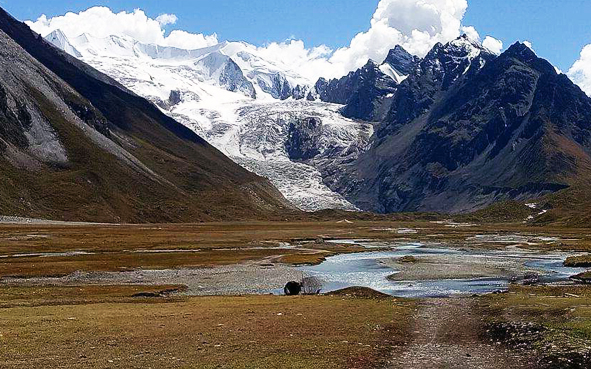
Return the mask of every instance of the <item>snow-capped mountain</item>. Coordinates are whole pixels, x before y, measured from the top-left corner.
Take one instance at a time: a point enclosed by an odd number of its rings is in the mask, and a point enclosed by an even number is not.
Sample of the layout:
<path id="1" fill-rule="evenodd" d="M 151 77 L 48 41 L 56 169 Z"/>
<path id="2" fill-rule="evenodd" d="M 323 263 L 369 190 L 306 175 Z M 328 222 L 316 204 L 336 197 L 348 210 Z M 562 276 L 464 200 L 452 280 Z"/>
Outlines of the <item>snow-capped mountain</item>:
<path id="1" fill-rule="evenodd" d="M 379 212 L 418 211 L 462 212 L 476 210 L 502 200 L 527 200 L 565 189 L 578 182 L 576 177 L 590 168 L 589 115 L 591 100 L 570 81 L 523 44 L 518 43 L 498 56 L 465 35 L 445 44 L 437 44 L 421 59 L 411 55 L 401 47 L 393 48 L 383 62 L 368 61 L 364 66 L 339 79 L 306 81 L 284 65 L 268 62 L 255 47 L 244 43 L 228 42 L 198 50 L 186 50 L 142 44 L 128 38 L 112 37 L 96 40 L 85 34 L 70 40 L 59 31 L 47 36 L 55 45 L 111 76 L 138 94 L 149 98 L 165 112 L 206 139 L 242 166 L 270 179 L 289 200 L 306 211 L 326 208 L 361 209 Z"/>
<path id="2" fill-rule="evenodd" d="M 150 93 L 161 98 L 167 97 L 171 90 L 167 84 L 172 81 L 163 80 L 157 71 L 150 75 L 152 68 L 163 69 L 182 74 L 180 78 L 192 78 L 200 82 L 205 82 L 222 87 L 232 92 L 238 92 L 252 98 L 265 95 L 277 99 L 286 99 L 292 97 L 303 98 L 302 92 L 310 82 L 291 71 L 289 67 L 268 61 L 258 55 L 257 47 L 241 42 L 224 42 L 203 49 L 189 50 L 141 43 L 127 36 L 118 36 L 114 35 L 104 38 L 98 38 L 88 34 L 83 34 L 69 40 L 62 31 L 56 30 L 44 38 L 59 48 L 74 56 L 92 64 L 100 65 L 104 68 L 110 68 L 110 74 L 116 73 L 119 66 L 126 68 L 140 66 L 139 72 L 147 72 L 149 75 L 138 76 L 138 82 L 146 79 L 145 85 L 152 85 Z M 136 65 L 128 65 L 122 61 L 133 61 Z M 161 91 L 157 91 L 154 87 L 161 87 Z"/>
<path id="3" fill-rule="evenodd" d="M 166 115 L 150 102 L 131 92 L 109 77 L 58 50 L 42 39 L 25 24 L 17 20 L 0 7 L 0 127 L 0 170 L 2 177 L 0 184 L 2 211 L 19 217 L 92 222 L 127 223 L 154 223 L 265 219 L 280 213 L 292 211 L 292 207 L 269 181 L 246 170 L 229 159 L 188 128 Z M 57 32 L 52 39 L 73 51 L 73 45 Z"/>
<path id="4" fill-rule="evenodd" d="M 329 168 L 331 162 L 349 160 L 367 147 L 373 131 L 372 125 L 345 118 L 339 113 L 340 105 L 316 101 L 313 82 L 299 76 L 287 67 L 264 59 L 254 46 L 240 42 L 225 42 L 204 49 L 188 50 L 144 44 L 128 37 L 111 36 L 106 38 L 98 38 L 85 34 L 69 39 L 59 29 L 44 37 L 59 48 L 109 75 L 134 92 L 152 101 L 166 113 L 193 130 L 235 161 L 248 169 L 268 178 L 291 201 L 303 210 L 316 210 L 328 208 L 355 209 L 353 205 L 325 185 L 319 168 Z M 311 121 L 316 123 L 312 133 L 306 123 Z M 299 151 L 307 151 L 306 155 L 295 155 Z M 298 139 L 306 136 L 308 140 Z"/>

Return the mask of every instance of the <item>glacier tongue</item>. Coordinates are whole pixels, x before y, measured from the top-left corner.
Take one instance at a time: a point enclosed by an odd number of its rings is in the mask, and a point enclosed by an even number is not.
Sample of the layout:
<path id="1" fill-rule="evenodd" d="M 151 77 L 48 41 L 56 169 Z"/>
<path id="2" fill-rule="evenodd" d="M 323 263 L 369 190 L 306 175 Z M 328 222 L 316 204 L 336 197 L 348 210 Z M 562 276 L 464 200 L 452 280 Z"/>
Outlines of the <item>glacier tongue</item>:
<path id="1" fill-rule="evenodd" d="M 277 101 L 244 100 L 219 106 L 217 110 L 208 110 L 200 106 L 204 102 L 192 100 L 183 102 L 171 110 L 170 115 L 201 134 L 212 144 L 242 166 L 260 175 L 268 178 L 290 201 L 303 210 L 312 211 L 324 209 L 338 209 L 355 210 L 354 206 L 337 193 L 333 192 L 323 182 L 321 170 L 351 155 L 351 148 L 366 147 L 373 132 L 373 127 L 369 124 L 356 122 L 342 117 L 339 112 L 340 105 L 297 100 Z M 314 143 L 316 154 L 306 161 L 295 161 L 287 151 L 286 147 L 291 127 L 298 126 L 298 123 L 312 118 L 321 122 L 320 136 Z"/>
<path id="2" fill-rule="evenodd" d="M 357 210 L 355 207 L 339 194 L 330 190 L 322 181 L 322 175 L 315 167 L 301 163 L 295 163 L 288 160 L 277 160 L 263 161 L 247 158 L 233 158 L 236 162 L 251 171 L 267 178 L 276 186 L 289 201 L 299 208 L 306 211 L 314 211 L 328 209 Z"/>
<path id="3" fill-rule="evenodd" d="M 85 33 L 69 41 L 63 33 L 57 31 L 47 36 L 53 44 L 112 77 L 134 92 L 151 100 L 165 112 L 196 132 L 235 161 L 251 171 L 268 178 L 290 201 L 303 210 L 339 209 L 354 210 L 354 206 L 323 183 L 323 173 L 328 170 L 333 172 L 339 163 L 350 160 L 366 148 L 373 133 L 373 125 L 344 118 L 339 112 L 341 105 L 312 101 L 311 83 L 293 73 L 287 67 L 270 62 L 258 55 L 254 46 L 238 42 L 226 42 L 200 50 L 186 50 L 142 44 L 128 37 L 111 36 L 106 38 L 95 38 Z"/>

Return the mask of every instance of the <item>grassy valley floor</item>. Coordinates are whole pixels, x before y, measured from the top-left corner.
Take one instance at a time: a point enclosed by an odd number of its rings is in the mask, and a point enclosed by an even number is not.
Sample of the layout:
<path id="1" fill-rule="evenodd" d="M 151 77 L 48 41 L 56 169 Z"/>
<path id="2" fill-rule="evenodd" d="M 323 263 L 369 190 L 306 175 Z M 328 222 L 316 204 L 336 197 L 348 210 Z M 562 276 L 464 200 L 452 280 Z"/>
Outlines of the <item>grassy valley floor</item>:
<path id="1" fill-rule="evenodd" d="M 181 298 L 131 298 L 137 291 L 114 286 L 112 290 L 95 291 L 82 288 L 71 293 L 89 295 L 89 300 L 84 303 L 66 291 L 23 291 L 30 295 L 25 304 L 37 306 L 22 306 L 18 299 L 0 310 L 0 367 L 20 368 L 49 367 L 74 368 L 361 368 L 380 366 L 395 347 L 404 344 L 404 338 L 408 336 L 410 316 L 414 303 L 390 298 L 361 298 L 342 296 L 285 297 L 267 296 Z M 64 297 L 64 305 L 55 305 L 54 294 L 67 293 Z"/>
<path id="2" fill-rule="evenodd" d="M 351 289 L 331 295 L 295 297 L 262 295 L 193 297 L 194 293 L 236 295 L 236 291 L 248 291 L 248 286 L 280 287 L 288 280 L 297 278 L 292 265 L 321 262 L 330 255 L 365 251 L 348 240 L 361 239 L 404 244 L 415 242 L 448 247 L 496 250 L 534 249 L 543 251 L 564 250 L 586 253 L 591 249 L 591 231 L 584 229 L 527 227 L 521 224 L 479 225 L 448 222 L 341 221 L 328 222 L 234 223 L 183 225 L 125 225 L 7 224 L 0 227 L 0 368 L 356 368 L 539 368 L 586 367 L 591 343 L 591 288 L 584 286 L 513 286 L 507 293 L 459 298 L 417 299 L 392 298 L 363 289 Z M 467 275 L 463 263 L 453 258 L 420 258 L 395 261 L 402 272 L 400 278 L 471 276 L 497 274 L 497 266 L 481 270 L 470 260 Z M 428 267 L 444 260 L 447 264 L 445 272 Z"/>

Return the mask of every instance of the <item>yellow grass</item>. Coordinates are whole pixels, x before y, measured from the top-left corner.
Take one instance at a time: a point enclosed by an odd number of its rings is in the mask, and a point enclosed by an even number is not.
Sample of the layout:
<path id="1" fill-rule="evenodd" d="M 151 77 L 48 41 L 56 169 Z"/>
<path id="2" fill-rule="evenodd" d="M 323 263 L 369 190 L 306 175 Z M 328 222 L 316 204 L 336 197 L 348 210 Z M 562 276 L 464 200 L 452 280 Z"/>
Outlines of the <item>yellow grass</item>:
<path id="1" fill-rule="evenodd" d="M 252 296 L 248 297 L 220 297 L 188 298 L 184 301 L 161 303 L 98 303 L 94 304 L 4 308 L 0 310 L 0 362 L 2 367 L 125 368 L 366 368 L 381 364 L 396 345 L 401 345 L 407 334 L 412 303 L 389 298 L 368 299 L 334 296 L 289 297 Z"/>

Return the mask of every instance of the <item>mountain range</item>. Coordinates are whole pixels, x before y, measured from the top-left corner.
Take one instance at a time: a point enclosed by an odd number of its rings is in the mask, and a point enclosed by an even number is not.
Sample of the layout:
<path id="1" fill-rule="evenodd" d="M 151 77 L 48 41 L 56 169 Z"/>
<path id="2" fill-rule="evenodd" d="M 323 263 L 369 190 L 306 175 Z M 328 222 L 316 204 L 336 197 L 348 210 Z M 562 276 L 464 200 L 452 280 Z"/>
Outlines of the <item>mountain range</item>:
<path id="1" fill-rule="evenodd" d="M 588 193 L 591 176 L 591 99 L 567 78 L 523 43 L 517 43 L 498 56 L 465 35 L 444 44 L 439 43 L 422 59 L 396 45 L 382 62 L 370 60 L 361 68 L 339 79 L 310 81 L 283 64 L 266 60 L 256 47 L 242 42 L 224 42 L 204 49 L 190 50 L 145 44 L 119 34 L 100 39 L 87 34 L 69 38 L 58 29 L 42 38 L 3 12 L 0 26 L 9 42 L 16 42 L 32 60 L 56 75 L 58 92 L 70 87 L 83 103 L 75 106 L 59 92 L 59 112 L 68 110 L 100 136 L 102 150 L 108 149 L 125 159 L 125 168 L 141 173 L 150 195 L 167 209 L 166 216 L 176 221 L 185 216 L 206 217 L 215 211 L 219 217 L 224 211 L 201 202 L 190 206 L 192 197 L 207 192 L 213 203 L 218 190 L 234 196 L 229 214 L 244 214 L 252 209 L 259 215 L 290 211 L 292 204 L 301 210 L 340 209 L 382 213 L 419 211 L 453 213 L 475 212 L 510 200 L 532 212 L 526 221 L 550 219 L 555 208 L 584 210 L 588 202 L 572 200 Z M 71 154 L 59 135 L 56 143 L 36 145 L 33 132 L 52 130 L 22 124 L 39 113 L 29 107 L 42 105 L 34 93 L 32 102 L 15 97 L 14 86 L 7 85 L 3 107 L 6 121 L 6 154 L 15 147 L 42 167 L 72 170 Z M 128 192 L 123 196 L 128 220 L 143 216 L 144 210 Z M 5 73 L 13 67 L 8 56 L 4 57 Z M 114 200 L 101 197 L 102 206 L 109 208 Z M 26 82 L 27 71 L 16 84 Z M 146 179 L 156 177 L 158 186 Z M 172 210 L 183 201 L 182 210 Z"/>
<path id="2" fill-rule="evenodd" d="M 517 43 L 497 57 L 464 36 L 445 45 L 437 44 L 421 61 L 415 61 L 410 75 L 385 99 L 380 95 L 373 96 L 369 104 L 379 108 L 379 120 L 370 149 L 360 155 L 355 162 L 340 167 L 338 173 L 331 175 L 331 187 L 343 194 L 361 208 L 379 212 L 419 211 L 468 212 L 478 210 L 500 201 L 537 199 L 556 192 L 591 183 L 591 99 L 577 86 L 545 60 L 541 59 L 525 44 Z M 359 117 L 375 118 L 376 113 L 366 110 L 359 111 L 355 101 L 349 101 L 343 111 Z"/>

